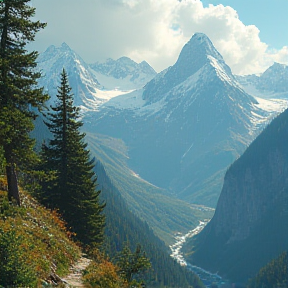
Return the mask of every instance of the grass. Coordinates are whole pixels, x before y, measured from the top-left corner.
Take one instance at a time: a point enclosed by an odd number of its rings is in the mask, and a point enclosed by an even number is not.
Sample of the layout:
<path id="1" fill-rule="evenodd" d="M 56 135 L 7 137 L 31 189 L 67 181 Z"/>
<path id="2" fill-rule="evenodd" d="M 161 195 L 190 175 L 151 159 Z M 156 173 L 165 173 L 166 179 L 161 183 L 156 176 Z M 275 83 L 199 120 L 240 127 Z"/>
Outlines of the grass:
<path id="1" fill-rule="evenodd" d="M 79 247 L 69 239 L 70 234 L 66 229 L 65 224 L 59 217 L 57 213 L 46 209 L 28 194 L 21 190 L 21 207 L 9 203 L 7 197 L 7 184 L 5 178 L 0 178 L 0 259 L 1 263 L 0 268 L 0 286 L 25 287 L 39 287 L 44 280 L 48 283 L 50 278 L 56 274 L 60 276 L 67 274 L 72 263 L 80 257 L 81 252 Z"/>

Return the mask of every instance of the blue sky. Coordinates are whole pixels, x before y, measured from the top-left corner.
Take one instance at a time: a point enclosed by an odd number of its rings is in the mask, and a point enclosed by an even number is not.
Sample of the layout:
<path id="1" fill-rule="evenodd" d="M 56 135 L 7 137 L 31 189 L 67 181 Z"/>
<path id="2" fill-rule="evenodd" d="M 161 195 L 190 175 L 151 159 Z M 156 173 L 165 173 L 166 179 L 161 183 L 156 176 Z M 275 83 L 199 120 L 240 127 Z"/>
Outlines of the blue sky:
<path id="1" fill-rule="evenodd" d="M 202 0 L 137 0 L 51 0 L 47 1 L 39 0 L 31 0 L 32 5 L 36 7 L 36 18 L 48 23 L 47 27 L 37 35 L 36 40 L 30 47 L 41 52 L 52 44 L 58 46 L 64 41 L 83 58 L 86 62 L 91 63 L 109 58 L 117 59 L 123 56 L 127 56 L 138 62 L 145 60 L 158 72 L 174 64 L 182 48 L 195 32 L 205 33 L 212 41 L 214 45 L 235 74 L 244 74 L 261 73 L 275 62 L 288 64 L 288 7 L 288 0 L 248 0 Z"/>
<path id="2" fill-rule="evenodd" d="M 238 14 L 240 19 L 244 24 L 249 25 L 253 24 L 259 28 L 260 32 L 260 39 L 275 49 L 279 49 L 288 44 L 288 0 L 228 0 L 224 0 L 220 1 L 216 0 L 212 1 L 206 0 L 201 0 L 206 8 L 210 4 L 216 5 L 221 4 L 226 6 L 230 6 L 236 10 Z"/>

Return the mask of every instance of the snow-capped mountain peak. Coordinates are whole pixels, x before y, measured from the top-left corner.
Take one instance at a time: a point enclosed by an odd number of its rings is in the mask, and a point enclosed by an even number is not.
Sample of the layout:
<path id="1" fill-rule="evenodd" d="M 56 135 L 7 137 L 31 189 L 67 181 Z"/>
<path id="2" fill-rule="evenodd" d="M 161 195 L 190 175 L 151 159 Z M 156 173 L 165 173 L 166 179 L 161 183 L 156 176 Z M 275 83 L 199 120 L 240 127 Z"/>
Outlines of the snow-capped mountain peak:
<path id="1" fill-rule="evenodd" d="M 190 77 L 205 67 L 207 68 L 205 74 L 212 72 L 213 75 L 217 77 L 236 86 L 237 84 L 228 65 L 225 62 L 208 37 L 202 33 L 195 33 L 183 48 L 176 63 L 161 74 L 161 77 L 156 77 L 145 86 L 145 90 L 142 98 L 148 102 L 146 103 L 153 103 L 159 101 L 163 96 L 167 92 L 185 81 Z"/>
<path id="2" fill-rule="evenodd" d="M 182 50 L 180 54 L 177 62 L 181 62 L 186 60 L 186 64 L 187 66 L 187 62 L 193 64 L 191 63 L 196 64 L 196 62 L 199 70 L 201 64 L 201 66 L 205 65 L 207 56 L 209 55 L 217 59 L 218 60 L 223 61 L 223 59 L 221 55 L 216 49 L 211 41 L 208 37 L 208 36 L 203 33 L 195 33 L 192 37 L 185 45 Z M 194 60 L 199 59 L 197 62 Z"/>
<path id="3" fill-rule="evenodd" d="M 37 60 L 38 64 L 38 69 L 42 71 L 43 77 L 40 79 L 39 84 L 44 86 L 52 97 L 52 102 L 54 96 L 56 93 L 56 89 L 59 84 L 60 75 L 64 67 L 68 75 L 70 84 L 75 95 L 74 100 L 76 106 L 85 106 L 89 108 L 94 107 L 97 101 L 97 89 L 101 87 L 96 77 L 91 72 L 89 67 L 80 56 L 71 49 L 65 42 L 59 48 L 52 45 L 45 50 L 42 54 L 40 54 Z"/>
<path id="4" fill-rule="evenodd" d="M 267 69 L 260 77 L 262 81 L 263 85 L 265 83 L 267 84 L 263 86 L 267 91 L 268 89 L 267 85 L 274 86 L 274 91 L 277 92 L 287 92 L 288 90 L 288 66 L 284 64 L 277 63 L 275 62 L 272 66 Z"/>
<path id="5" fill-rule="evenodd" d="M 61 49 L 64 50 L 72 51 L 72 50 L 66 42 L 63 42 L 61 45 Z"/>
<path id="6" fill-rule="evenodd" d="M 154 70 L 148 63 L 144 61 L 138 64 L 127 57 L 122 57 L 115 61 L 110 58 L 102 63 L 98 62 L 90 66 L 64 42 L 60 47 L 50 46 L 44 52 L 40 54 L 37 60 L 38 64 L 38 69 L 43 75 L 38 84 L 44 87 L 50 95 L 52 102 L 55 97 L 61 73 L 64 67 L 66 71 L 74 94 L 74 102 L 76 106 L 80 106 L 83 110 L 97 110 L 100 105 L 112 98 L 132 90 L 143 87 L 147 82 L 153 78 L 156 74 Z"/>

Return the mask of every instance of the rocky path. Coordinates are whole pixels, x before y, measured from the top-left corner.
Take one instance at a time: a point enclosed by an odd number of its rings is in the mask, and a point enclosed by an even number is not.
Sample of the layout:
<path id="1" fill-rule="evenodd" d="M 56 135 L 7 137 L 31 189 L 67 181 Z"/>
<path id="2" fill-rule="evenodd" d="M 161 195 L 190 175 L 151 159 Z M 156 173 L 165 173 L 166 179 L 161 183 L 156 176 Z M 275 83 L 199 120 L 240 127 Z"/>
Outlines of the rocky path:
<path id="1" fill-rule="evenodd" d="M 83 283 L 81 277 L 82 279 L 82 273 L 85 268 L 90 264 L 91 260 L 87 258 L 82 256 L 75 265 L 70 268 L 70 274 L 63 278 L 62 279 L 63 282 L 67 288 L 77 287 L 86 287 Z"/>

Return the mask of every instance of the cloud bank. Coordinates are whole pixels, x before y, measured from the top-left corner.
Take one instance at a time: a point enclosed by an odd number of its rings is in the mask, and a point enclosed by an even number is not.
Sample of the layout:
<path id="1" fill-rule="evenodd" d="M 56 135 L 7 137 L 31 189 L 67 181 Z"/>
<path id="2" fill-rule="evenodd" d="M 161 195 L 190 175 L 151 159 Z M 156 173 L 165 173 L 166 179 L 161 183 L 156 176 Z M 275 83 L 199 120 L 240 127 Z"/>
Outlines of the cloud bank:
<path id="1" fill-rule="evenodd" d="M 245 26 L 240 20 L 236 11 L 232 7 L 220 5 L 204 7 L 200 0 L 87 0 L 80 1 L 62 0 L 32 0 L 32 4 L 36 9 L 36 18 L 48 23 L 47 28 L 39 33 L 33 46 L 40 50 L 45 50 L 50 44 L 59 45 L 64 42 L 81 55 L 85 61 L 90 63 L 110 57 L 116 59 L 122 56 L 127 56 L 138 62 L 145 60 L 158 72 L 174 64 L 182 48 L 195 32 L 201 32 L 207 35 L 235 74 L 249 74 L 262 72 L 275 62 L 288 64 L 288 47 L 286 46 L 279 50 L 272 49 L 259 38 L 259 29 L 254 25 Z"/>

